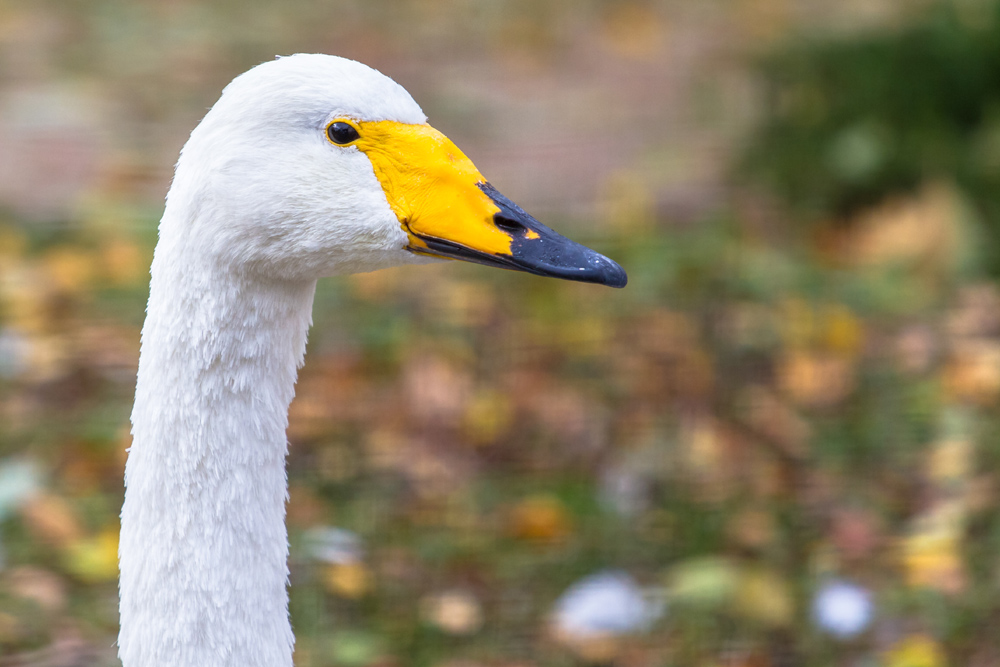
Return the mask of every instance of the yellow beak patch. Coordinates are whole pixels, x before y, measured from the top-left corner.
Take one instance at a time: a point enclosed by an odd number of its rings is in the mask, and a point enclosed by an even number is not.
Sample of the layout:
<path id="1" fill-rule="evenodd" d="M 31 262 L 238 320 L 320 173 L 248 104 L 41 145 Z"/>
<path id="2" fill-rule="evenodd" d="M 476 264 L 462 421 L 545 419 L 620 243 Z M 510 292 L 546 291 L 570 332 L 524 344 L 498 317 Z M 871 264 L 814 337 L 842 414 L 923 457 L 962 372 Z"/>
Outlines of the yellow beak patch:
<path id="1" fill-rule="evenodd" d="M 512 237 L 496 226 L 493 216 L 500 210 L 478 185 L 486 180 L 474 165 L 451 140 L 431 126 L 406 124 L 393 121 L 349 122 L 357 128 L 359 136 L 352 144 L 368 156 L 386 195 L 389 204 L 408 235 L 411 248 L 418 251 L 428 247 L 419 237 L 429 237 L 452 242 L 482 253 L 493 255 L 511 255 Z"/>

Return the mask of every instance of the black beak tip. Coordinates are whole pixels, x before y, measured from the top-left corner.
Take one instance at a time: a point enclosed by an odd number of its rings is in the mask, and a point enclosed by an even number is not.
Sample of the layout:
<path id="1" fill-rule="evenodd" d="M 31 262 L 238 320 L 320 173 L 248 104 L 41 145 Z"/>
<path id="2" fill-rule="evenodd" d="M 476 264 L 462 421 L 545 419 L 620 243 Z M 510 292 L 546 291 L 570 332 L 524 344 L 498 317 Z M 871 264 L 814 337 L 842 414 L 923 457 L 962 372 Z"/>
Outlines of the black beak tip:
<path id="1" fill-rule="evenodd" d="M 628 278 L 626 272 L 619 264 L 604 256 L 600 256 L 600 265 L 595 272 L 594 278 L 594 282 L 614 288 L 624 288 L 627 284 Z"/>

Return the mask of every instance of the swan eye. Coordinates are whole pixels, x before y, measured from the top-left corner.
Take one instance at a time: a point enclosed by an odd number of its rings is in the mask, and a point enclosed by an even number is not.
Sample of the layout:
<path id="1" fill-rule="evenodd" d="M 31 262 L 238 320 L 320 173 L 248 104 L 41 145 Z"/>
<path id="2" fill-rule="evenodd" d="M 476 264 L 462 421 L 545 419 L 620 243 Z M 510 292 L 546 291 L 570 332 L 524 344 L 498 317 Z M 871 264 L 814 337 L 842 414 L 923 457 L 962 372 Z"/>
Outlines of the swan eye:
<path id="1" fill-rule="evenodd" d="M 334 122 L 328 126 L 327 133 L 330 140 L 334 143 L 340 145 L 345 145 L 359 138 L 357 130 L 351 125 L 345 122 Z"/>

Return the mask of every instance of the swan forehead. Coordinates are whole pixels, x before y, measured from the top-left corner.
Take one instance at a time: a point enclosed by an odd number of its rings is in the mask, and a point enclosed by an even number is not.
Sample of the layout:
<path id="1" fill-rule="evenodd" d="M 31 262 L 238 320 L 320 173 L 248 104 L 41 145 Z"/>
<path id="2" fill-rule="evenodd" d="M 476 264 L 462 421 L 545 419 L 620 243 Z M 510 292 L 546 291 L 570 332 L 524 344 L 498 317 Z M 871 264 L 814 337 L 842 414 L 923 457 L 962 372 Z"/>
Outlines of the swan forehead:
<path id="1" fill-rule="evenodd" d="M 226 87 L 220 102 L 246 120 L 269 123 L 288 121 L 313 127 L 323 126 L 333 116 L 348 116 L 366 121 L 391 120 L 408 124 L 423 124 L 426 118 L 419 106 L 405 89 L 390 78 L 366 65 L 341 57 L 319 54 L 295 54 L 258 65 L 235 79 Z"/>

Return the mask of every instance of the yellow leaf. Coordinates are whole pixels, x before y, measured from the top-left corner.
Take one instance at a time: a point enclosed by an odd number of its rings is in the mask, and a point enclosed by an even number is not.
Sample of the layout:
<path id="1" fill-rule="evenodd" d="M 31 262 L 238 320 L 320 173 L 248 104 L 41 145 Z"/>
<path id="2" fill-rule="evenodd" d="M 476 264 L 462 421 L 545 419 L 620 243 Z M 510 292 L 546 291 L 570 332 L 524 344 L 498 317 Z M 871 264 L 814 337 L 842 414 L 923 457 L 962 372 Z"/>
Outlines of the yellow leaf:
<path id="1" fill-rule="evenodd" d="M 963 536 L 964 508 L 959 501 L 941 504 L 917 519 L 912 533 L 900 542 L 901 557 L 908 585 L 915 587 L 924 587 L 947 593 L 960 593 L 966 586 L 965 566 L 960 551 Z"/>
<path id="2" fill-rule="evenodd" d="M 477 393 L 466 407 L 463 422 L 465 435 L 475 444 L 485 444 L 495 441 L 507 431 L 513 421 L 514 412 L 512 403 L 507 395 L 496 391 L 488 390 Z"/>
<path id="3" fill-rule="evenodd" d="M 355 561 L 341 564 L 331 564 L 324 569 L 323 584 L 327 591 L 337 596 L 349 599 L 359 599 L 368 593 L 372 585 L 372 577 L 370 571 L 363 563 Z"/>
<path id="4" fill-rule="evenodd" d="M 62 247 L 51 250 L 43 259 L 43 264 L 56 287 L 65 292 L 72 293 L 79 293 L 84 291 L 90 286 L 97 271 L 97 263 L 94 256 L 78 248 Z"/>
<path id="5" fill-rule="evenodd" d="M 947 663 L 944 653 L 936 642 L 931 638 L 924 635 L 912 635 L 905 638 L 890 649 L 885 656 L 885 667 L 945 667 Z"/>
<path id="6" fill-rule="evenodd" d="M 785 580 L 776 572 L 761 568 L 747 568 L 740 577 L 736 593 L 735 604 L 736 610 L 746 617 L 771 627 L 781 627 L 791 623 L 794 613 L 794 604 Z"/>
<path id="7" fill-rule="evenodd" d="M 101 248 L 101 264 L 103 275 L 114 285 L 131 285 L 147 278 L 148 268 L 147 259 L 138 245 L 128 240 L 122 239 L 113 239 Z"/>
<path id="8" fill-rule="evenodd" d="M 830 305 L 826 310 L 824 320 L 824 337 L 826 345 L 830 350 L 841 355 L 854 356 L 861 352 L 864 339 L 863 325 L 850 309 L 840 304 Z"/>
<path id="9" fill-rule="evenodd" d="M 66 565 L 71 574 L 86 582 L 112 581 L 118 577 L 118 529 L 110 527 L 95 536 L 79 540 L 69 544 L 65 554 Z"/>

